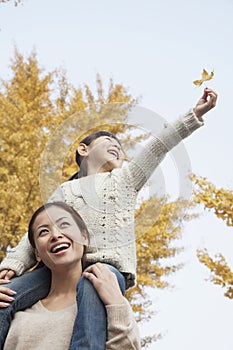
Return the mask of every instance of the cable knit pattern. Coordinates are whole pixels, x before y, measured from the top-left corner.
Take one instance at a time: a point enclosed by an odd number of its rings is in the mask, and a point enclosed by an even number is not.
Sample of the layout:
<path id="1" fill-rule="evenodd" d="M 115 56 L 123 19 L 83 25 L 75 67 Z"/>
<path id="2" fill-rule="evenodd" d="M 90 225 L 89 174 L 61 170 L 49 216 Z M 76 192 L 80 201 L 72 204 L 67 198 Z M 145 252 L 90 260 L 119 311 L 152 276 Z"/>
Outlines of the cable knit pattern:
<path id="1" fill-rule="evenodd" d="M 204 123 L 196 117 L 192 109 L 170 126 L 166 124 L 164 128 L 156 137 L 152 137 L 139 155 L 126 165 L 119 169 L 115 169 L 111 172 L 101 173 L 66 182 L 61 185 L 53 194 L 49 200 L 50 202 L 59 201 L 64 201 L 75 208 L 80 214 L 86 223 L 91 235 L 90 245 L 87 252 L 87 263 L 93 263 L 99 261 L 109 263 L 113 265 L 126 275 L 127 281 L 127 288 L 135 285 L 136 267 L 136 249 L 134 229 L 134 213 L 136 198 L 139 191 L 149 178 L 155 169 L 165 156 L 165 154 Z M 25 261 L 24 270 L 29 267 L 28 260 L 28 250 L 22 248 L 27 245 L 25 240 L 14 251 L 9 253 L 2 263 L 0 269 L 9 268 L 14 270 L 19 274 L 23 272 L 22 268 L 19 268 L 19 261 Z"/>

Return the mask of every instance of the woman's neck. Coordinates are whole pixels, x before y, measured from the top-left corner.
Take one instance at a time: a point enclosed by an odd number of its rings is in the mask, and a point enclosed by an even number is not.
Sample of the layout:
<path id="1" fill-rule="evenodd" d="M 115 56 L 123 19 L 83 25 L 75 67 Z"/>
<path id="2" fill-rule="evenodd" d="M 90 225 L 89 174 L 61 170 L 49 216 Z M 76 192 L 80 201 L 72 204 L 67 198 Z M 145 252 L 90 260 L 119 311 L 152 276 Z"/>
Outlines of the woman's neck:
<path id="1" fill-rule="evenodd" d="M 52 274 L 51 287 L 49 293 L 46 298 L 42 299 L 42 304 L 48 309 L 52 311 L 59 310 L 72 305 L 76 303 L 76 287 L 79 280 L 81 276 L 82 272 L 80 269 L 75 269 L 69 270 L 67 269 L 63 271 L 53 271 Z"/>

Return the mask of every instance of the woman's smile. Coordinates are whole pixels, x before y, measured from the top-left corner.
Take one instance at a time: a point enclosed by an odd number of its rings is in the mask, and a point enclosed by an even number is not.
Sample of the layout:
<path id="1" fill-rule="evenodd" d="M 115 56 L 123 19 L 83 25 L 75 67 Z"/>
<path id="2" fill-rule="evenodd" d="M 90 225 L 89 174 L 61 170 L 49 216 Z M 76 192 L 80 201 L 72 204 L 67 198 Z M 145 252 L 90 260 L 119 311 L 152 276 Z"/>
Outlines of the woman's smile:
<path id="1" fill-rule="evenodd" d="M 61 253 L 63 253 L 67 251 L 71 245 L 71 243 L 65 242 L 59 242 L 55 244 L 50 248 L 50 252 L 54 254 L 59 255 Z"/>

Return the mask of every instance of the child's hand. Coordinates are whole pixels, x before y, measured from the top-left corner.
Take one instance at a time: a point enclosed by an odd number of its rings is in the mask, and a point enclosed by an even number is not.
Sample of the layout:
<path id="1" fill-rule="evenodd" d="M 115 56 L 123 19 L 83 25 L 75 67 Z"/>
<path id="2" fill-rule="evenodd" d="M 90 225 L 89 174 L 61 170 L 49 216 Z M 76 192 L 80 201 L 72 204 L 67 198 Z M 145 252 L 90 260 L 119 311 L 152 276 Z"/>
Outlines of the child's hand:
<path id="1" fill-rule="evenodd" d="M 6 287 L 0 286 L 0 308 L 5 308 L 10 305 L 10 302 L 14 300 L 14 297 L 13 297 L 16 293 L 12 290 L 11 289 Z M 4 283 L 5 284 L 10 282 L 9 280 L 1 279 L 0 280 L 0 284 Z"/>
<path id="2" fill-rule="evenodd" d="M 0 271 L 0 279 L 3 279 L 8 280 L 15 276 L 15 271 L 11 270 L 9 270 L 5 269 L 5 270 Z M 4 283 L 6 282 L 1 282 Z"/>
<path id="3" fill-rule="evenodd" d="M 212 90 L 208 88 L 205 88 L 203 95 L 199 101 L 197 103 L 194 109 L 195 115 L 196 113 L 197 118 L 201 120 L 203 115 L 209 111 L 211 109 L 215 107 L 217 98 L 217 93 Z"/>
<path id="4" fill-rule="evenodd" d="M 0 286 L 0 308 L 5 308 L 10 305 L 10 302 L 14 300 L 13 296 L 17 293 L 16 292 L 4 286 Z M 15 274 L 16 273 L 12 270 L 4 270 L 0 271 L 0 284 L 6 284 L 10 283 L 10 278 L 12 278 Z"/>
<path id="5" fill-rule="evenodd" d="M 116 275 L 111 271 L 110 271 L 108 267 L 101 263 L 97 263 L 90 266 L 84 270 L 83 275 L 86 278 L 93 284 L 101 299 L 105 305 L 124 304 L 124 298 L 121 292 L 117 279 Z"/>

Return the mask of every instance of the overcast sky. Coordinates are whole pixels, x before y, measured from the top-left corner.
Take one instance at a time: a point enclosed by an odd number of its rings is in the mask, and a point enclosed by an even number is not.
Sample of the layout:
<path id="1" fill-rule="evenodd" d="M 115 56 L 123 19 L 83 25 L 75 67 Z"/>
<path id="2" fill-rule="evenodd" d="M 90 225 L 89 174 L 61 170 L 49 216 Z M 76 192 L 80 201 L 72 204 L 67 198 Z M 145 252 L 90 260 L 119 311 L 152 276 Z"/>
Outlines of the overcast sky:
<path id="1" fill-rule="evenodd" d="M 185 141 L 184 146 L 186 161 L 193 172 L 206 177 L 219 187 L 233 188 L 233 166 L 232 157 L 233 141 L 232 132 L 233 128 L 232 115 L 233 49 L 232 45 L 233 31 L 233 0 L 196 0 L 191 2 L 183 0 L 120 0 L 116 1 L 72 0 L 28 0 L 16 8 L 11 4 L 0 4 L 0 77 L 9 78 L 9 65 L 16 45 L 19 51 L 27 57 L 34 48 L 37 52 L 39 64 L 48 71 L 62 66 L 67 70 L 68 80 L 78 87 L 87 82 L 94 90 L 96 72 L 101 75 L 106 86 L 110 77 L 127 87 L 134 97 L 141 96 L 140 108 L 150 111 L 151 124 L 154 115 L 158 114 L 167 121 L 171 121 L 194 105 L 202 93 L 204 86 L 213 87 L 219 94 L 218 106 L 206 117 L 206 125 Z M 182 350 L 193 349 L 233 350 L 232 324 L 233 314 L 233 301 L 225 298 L 222 289 L 205 281 L 209 273 L 197 260 L 195 250 L 200 247 L 207 247 L 212 255 L 220 251 L 225 255 L 229 265 L 233 267 L 232 249 L 233 243 L 232 229 L 228 228 L 211 214 L 205 213 L 201 218 L 186 225 L 182 243 L 187 247 L 185 252 L 178 261 L 186 261 L 185 268 L 171 278 L 175 286 L 172 291 L 152 292 L 155 308 L 160 313 L 142 329 L 142 333 L 155 331 L 164 333 L 164 338 L 150 348 L 160 350 L 177 349 Z M 174 196 L 178 190 L 174 188 L 174 178 L 179 171 L 176 157 L 169 157 L 158 170 L 163 176 L 166 186 L 166 192 Z M 214 79 L 200 88 L 195 87 L 192 81 L 201 77 L 202 68 L 215 72 Z"/>

